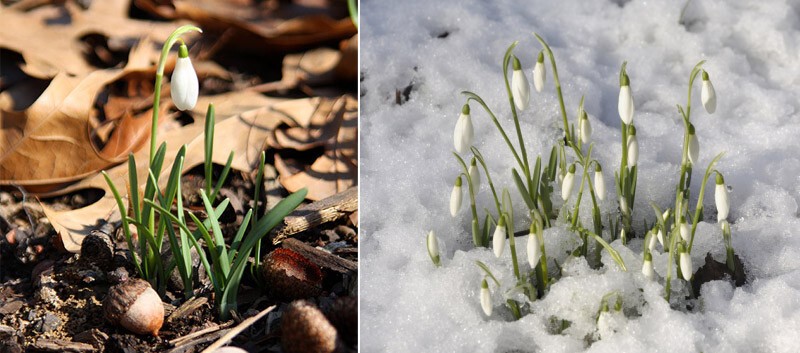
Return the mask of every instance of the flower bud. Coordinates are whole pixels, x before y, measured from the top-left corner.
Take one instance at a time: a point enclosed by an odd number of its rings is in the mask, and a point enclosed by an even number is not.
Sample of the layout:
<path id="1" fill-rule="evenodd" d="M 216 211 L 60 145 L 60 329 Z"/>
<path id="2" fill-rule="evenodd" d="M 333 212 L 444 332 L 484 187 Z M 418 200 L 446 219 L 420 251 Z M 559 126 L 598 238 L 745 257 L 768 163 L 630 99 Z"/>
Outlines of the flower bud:
<path id="1" fill-rule="evenodd" d="M 620 88 L 618 104 L 618 109 L 620 117 L 623 123 L 627 124 L 631 124 L 633 119 L 634 111 L 634 104 L 629 83 L 629 79 L 627 74 L 623 74 L 620 80 Z"/>
<path id="2" fill-rule="evenodd" d="M 680 266 L 683 278 L 687 281 L 691 280 L 692 276 L 692 262 L 690 254 L 686 250 L 682 242 L 679 246 L 679 258 Z"/>
<path id="3" fill-rule="evenodd" d="M 460 175 L 455 181 L 454 187 L 451 193 L 450 204 L 450 212 L 452 217 L 456 216 L 461 206 L 462 202 L 462 180 Z"/>
<path id="4" fill-rule="evenodd" d="M 541 246 L 538 235 L 537 227 L 534 222 L 531 226 L 529 234 L 527 246 L 527 256 L 529 264 L 532 268 L 536 267 L 542 254 L 541 250 Z"/>
<path id="5" fill-rule="evenodd" d="M 440 258 L 439 251 L 438 240 L 433 230 L 428 232 L 426 244 L 427 242 L 427 249 L 432 261 L 436 266 L 440 266 Z"/>
<path id="6" fill-rule="evenodd" d="M 491 301 L 491 295 L 488 286 L 488 282 L 484 279 L 482 282 L 481 287 L 480 298 L 481 306 L 483 311 L 486 316 L 491 316 L 493 307 Z"/>
<path id="7" fill-rule="evenodd" d="M 727 219 L 730 205 L 729 206 L 728 193 L 727 188 L 726 188 L 722 174 L 717 173 L 716 177 L 715 196 L 715 202 L 718 213 L 717 216 L 718 222 L 720 222 Z"/>
<path id="8" fill-rule="evenodd" d="M 637 165 L 638 161 L 639 151 L 638 140 L 636 136 L 636 130 L 632 125 L 629 130 L 629 134 L 627 143 L 628 155 L 627 153 L 628 163 L 628 167 L 633 167 Z"/>
<path id="9" fill-rule="evenodd" d="M 714 87 L 709 78 L 708 73 L 704 70 L 702 73 L 701 100 L 703 105 L 705 109 L 709 114 L 714 114 L 716 107 L 716 95 Z"/>
<path id="10" fill-rule="evenodd" d="M 595 166 L 594 186 L 596 195 L 601 201 L 605 199 L 606 192 L 604 178 L 602 173 L 602 169 L 599 163 L 596 163 Z"/>
<path id="11" fill-rule="evenodd" d="M 171 78 L 171 95 L 174 105 L 181 111 L 192 109 L 196 104 L 199 91 L 199 84 L 197 75 L 188 56 L 188 50 L 185 44 L 181 44 L 179 51 L 179 56 L 176 62 Z"/>
<path id="12" fill-rule="evenodd" d="M 513 67 L 511 87 L 512 95 L 516 107 L 521 111 L 527 109 L 529 105 L 530 95 L 530 86 L 525 75 L 521 69 L 521 65 L 519 61 L 516 57 L 512 57 Z"/>
<path id="13" fill-rule="evenodd" d="M 698 139 L 696 135 L 694 126 L 690 124 L 689 127 L 689 135 L 688 156 L 690 161 L 693 165 L 698 162 L 699 154 L 699 143 Z"/>
<path id="14" fill-rule="evenodd" d="M 658 233 L 657 231 L 656 237 L 658 241 L 662 247 L 663 249 L 664 245 L 664 237 L 663 232 L 659 227 Z"/>
<path id="15" fill-rule="evenodd" d="M 474 132 L 472 122 L 470 115 L 470 109 L 468 104 L 465 104 L 462 108 L 462 112 L 457 121 L 454 133 L 454 145 L 457 152 L 461 154 L 465 153 L 469 151 L 474 139 Z"/>
<path id="16" fill-rule="evenodd" d="M 496 257 L 501 257 L 504 251 L 506 238 L 506 230 L 505 217 L 501 216 L 495 229 L 493 236 L 493 251 Z"/>
<path id="17" fill-rule="evenodd" d="M 546 79 L 546 72 L 544 64 L 544 55 L 543 51 L 540 51 L 535 65 L 533 70 L 533 74 L 534 86 L 537 92 L 541 92 L 543 88 L 544 83 Z"/>
<path id="18" fill-rule="evenodd" d="M 474 156 L 471 161 L 470 168 L 469 166 L 468 171 L 474 192 L 477 193 L 479 189 L 481 181 L 479 171 L 477 165 L 477 160 Z"/>
<path id="19" fill-rule="evenodd" d="M 651 231 L 649 231 L 646 236 L 648 240 L 647 246 L 649 251 L 650 252 L 651 252 L 655 249 L 655 245 L 657 241 L 657 235 Z"/>
<path id="20" fill-rule="evenodd" d="M 688 242 L 689 240 L 690 242 L 690 229 L 684 216 L 683 215 L 680 219 L 679 230 L 680 235 L 683 240 Z"/>
<path id="21" fill-rule="evenodd" d="M 571 194 L 573 188 L 575 175 L 575 164 L 570 164 L 568 171 L 564 178 L 562 182 L 561 196 L 564 201 L 568 200 Z"/>
<path id="22" fill-rule="evenodd" d="M 624 196 L 620 196 L 619 200 L 620 208 L 621 213 L 627 215 L 629 212 L 629 210 L 626 198 Z"/>
<path id="23" fill-rule="evenodd" d="M 583 143 L 589 143 L 591 140 L 592 128 L 588 118 L 587 112 L 583 111 L 580 120 L 579 124 L 580 138 Z"/>
<path id="24" fill-rule="evenodd" d="M 654 277 L 654 270 L 652 260 L 652 256 L 650 252 L 646 252 L 644 255 L 644 260 L 642 270 L 643 275 L 649 280 L 652 280 Z"/>

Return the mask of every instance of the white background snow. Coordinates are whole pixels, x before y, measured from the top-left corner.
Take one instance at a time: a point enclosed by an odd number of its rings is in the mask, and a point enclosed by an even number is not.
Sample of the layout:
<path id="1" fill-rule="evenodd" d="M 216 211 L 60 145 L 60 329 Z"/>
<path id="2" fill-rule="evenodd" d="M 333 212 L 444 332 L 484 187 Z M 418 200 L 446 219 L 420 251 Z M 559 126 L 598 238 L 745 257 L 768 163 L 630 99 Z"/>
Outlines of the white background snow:
<path id="1" fill-rule="evenodd" d="M 361 352 L 642 352 L 800 352 L 800 221 L 798 217 L 800 182 L 800 1 L 693 0 L 679 24 L 684 1 L 665 0 L 631 1 L 441 1 L 419 0 L 389 1 L 365 0 L 361 2 L 362 61 L 361 134 Z M 485 261 L 507 286 L 512 280 L 509 251 L 496 260 L 489 249 L 472 249 L 467 204 L 455 219 L 448 214 L 449 195 L 459 167 L 453 156 L 453 128 L 465 99 L 459 92 L 470 89 L 483 97 L 512 135 L 513 127 L 500 69 L 503 52 L 512 41 L 521 41 L 515 52 L 529 78 L 539 46 L 531 32 L 540 33 L 554 49 L 570 120 L 583 94 L 594 130 L 595 155 L 605 167 L 609 196 L 613 195 L 613 170 L 619 169 L 620 143 L 617 103 L 619 66 L 626 60 L 636 106 L 635 120 L 640 144 L 640 172 L 634 218 L 654 220 L 649 201 L 671 208 L 677 180 L 683 129 L 675 104 L 685 105 L 689 71 L 702 59 L 719 96 L 716 114 L 708 115 L 700 104 L 700 78 L 695 82 L 692 116 L 700 141 L 700 167 L 696 168 L 692 188 L 695 201 L 704 167 L 718 152 L 727 152 L 718 166 L 730 187 L 733 245 L 747 268 L 748 284 L 736 289 L 723 280 L 706 283 L 693 311 L 675 310 L 663 300 L 663 282 L 647 282 L 641 274 L 641 239 L 630 242 L 630 251 L 615 242 L 630 270 L 622 273 L 606 254 L 603 268 L 594 271 L 582 260 L 566 261 L 563 277 L 543 300 L 532 303 L 532 314 L 513 322 L 494 291 L 495 313 L 490 319 L 482 314 L 478 296 L 482 275 L 474 260 Z M 531 107 L 520 115 L 530 155 L 548 154 L 561 125 L 550 65 L 544 92 L 532 91 Z M 477 146 L 487 158 L 496 186 L 516 193 L 509 170 L 516 164 L 491 121 L 477 104 L 472 104 Z M 584 337 L 596 334 L 595 319 L 602 295 L 618 290 L 628 316 L 615 318 L 612 331 L 589 346 Z M 708 251 L 724 262 L 721 234 L 714 223 L 699 225 L 693 255 L 695 271 Z M 550 254 L 575 247 L 574 236 L 558 227 L 544 233 Z M 443 267 L 434 268 L 425 249 L 424 236 L 433 228 L 445 248 Z M 550 333 L 550 317 L 568 320 L 573 324 L 561 334 Z M 712 180 L 706 191 L 706 219 L 715 220 Z M 515 196 L 517 230 L 528 229 L 521 200 Z M 494 207 L 484 181 L 479 198 L 479 209 Z M 407 103 L 395 105 L 395 91 L 413 85 Z M 657 272 L 663 277 L 665 259 L 658 246 L 653 257 Z M 604 214 L 617 211 L 613 196 L 600 205 Z M 527 270 L 524 242 L 517 242 L 523 270 Z"/>

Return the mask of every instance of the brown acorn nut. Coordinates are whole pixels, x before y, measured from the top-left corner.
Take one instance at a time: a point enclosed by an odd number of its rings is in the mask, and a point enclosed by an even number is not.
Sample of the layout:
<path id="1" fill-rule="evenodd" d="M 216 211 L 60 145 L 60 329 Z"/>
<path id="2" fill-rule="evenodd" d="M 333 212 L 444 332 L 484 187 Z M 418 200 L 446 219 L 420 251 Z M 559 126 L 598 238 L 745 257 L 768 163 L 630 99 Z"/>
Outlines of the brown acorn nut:
<path id="1" fill-rule="evenodd" d="M 288 310 L 283 315 L 281 321 L 281 341 L 283 349 L 286 353 L 331 353 L 335 351 L 337 346 L 337 331 L 320 310 L 313 304 L 305 300 L 299 300 L 291 303 Z"/>
<path id="2" fill-rule="evenodd" d="M 111 288 L 103 302 L 105 317 L 110 321 L 138 334 L 150 334 L 156 337 L 163 323 L 164 317 L 164 308 L 160 298 L 147 281 L 135 278 L 119 284 Z"/>
<path id="3" fill-rule="evenodd" d="M 279 299 L 289 300 L 306 298 L 318 296 L 321 292 L 322 274 L 318 266 L 311 262 L 303 256 L 289 249 L 281 248 L 273 251 L 266 256 L 262 265 L 262 273 L 271 292 L 271 295 Z"/>

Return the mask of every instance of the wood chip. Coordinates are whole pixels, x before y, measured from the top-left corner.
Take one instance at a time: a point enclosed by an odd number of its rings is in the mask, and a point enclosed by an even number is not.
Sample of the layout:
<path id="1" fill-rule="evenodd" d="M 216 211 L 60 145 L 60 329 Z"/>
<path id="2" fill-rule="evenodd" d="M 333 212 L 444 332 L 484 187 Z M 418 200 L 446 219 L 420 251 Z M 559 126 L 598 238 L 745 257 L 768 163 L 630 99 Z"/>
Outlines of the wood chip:
<path id="1" fill-rule="evenodd" d="M 168 316 L 167 322 L 171 322 L 177 319 L 189 316 L 195 311 L 204 305 L 208 303 L 208 297 L 193 297 L 184 303 Z"/>
<path id="2" fill-rule="evenodd" d="M 272 243 L 276 245 L 293 235 L 328 222 L 332 222 L 344 217 L 358 210 L 358 191 L 356 186 L 345 191 L 319 201 L 314 202 L 303 206 L 297 209 L 284 219 L 284 224 L 271 232 Z"/>
<path id="3" fill-rule="evenodd" d="M 92 345 L 84 343 L 78 343 L 64 340 L 50 339 L 39 339 L 31 346 L 36 350 L 47 352 L 64 352 L 73 353 L 94 352 L 97 350 Z"/>
<path id="4" fill-rule="evenodd" d="M 358 268 L 358 263 L 334 255 L 326 251 L 315 248 L 296 239 L 286 239 L 282 245 L 283 247 L 294 251 L 304 256 L 321 268 L 327 269 L 344 274 L 351 274 L 357 272 Z"/>

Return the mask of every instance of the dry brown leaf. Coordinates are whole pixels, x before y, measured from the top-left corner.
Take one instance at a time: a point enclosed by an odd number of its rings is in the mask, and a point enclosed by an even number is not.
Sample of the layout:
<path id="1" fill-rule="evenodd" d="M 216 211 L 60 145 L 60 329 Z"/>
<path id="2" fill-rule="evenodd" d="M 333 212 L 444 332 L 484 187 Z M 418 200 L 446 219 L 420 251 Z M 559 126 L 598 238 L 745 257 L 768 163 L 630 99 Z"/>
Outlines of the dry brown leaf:
<path id="1" fill-rule="evenodd" d="M 292 123 L 286 117 L 287 111 L 279 112 L 272 109 L 274 105 L 279 104 L 281 100 L 251 97 L 266 105 L 245 111 L 237 111 L 236 107 L 249 107 L 244 98 L 253 93 L 231 93 L 213 97 L 206 97 L 197 105 L 207 105 L 207 101 L 215 101 L 217 109 L 217 123 L 215 129 L 215 145 L 213 159 L 214 163 L 225 164 L 230 151 L 234 151 L 235 157 L 232 163 L 233 169 L 250 172 L 257 164 L 267 138 L 278 125 Z M 61 190 L 56 194 L 61 194 L 89 188 L 102 189 L 105 193 L 102 198 L 93 204 L 80 209 L 65 211 L 55 211 L 43 205 L 46 215 L 58 233 L 65 249 L 72 252 L 79 252 L 82 239 L 91 231 L 93 225 L 101 218 L 113 222 L 118 221 L 120 216 L 114 199 L 102 175 L 98 174 Z M 188 145 L 183 171 L 187 171 L 203 162 L 203 124 L 205 112 L 198 109 L 192 113 L 195 117 L 195 123 L 159 135 L 161 141 L 166 141 L 168 146 L 162 174 L 159 178 L 159 182 L 165 182 L 176 153 L 183 144 Z M 127 164 L 123 163 L 106 171 L 122 193 L 127 182 Z M 149 151 L 143 149 L 134 155 L 137 162 L 138 180 L 144 184 L 148 166 Z M 312 106 L 319 103 L 317 99 L 301 99 L 296 106 L 302 110 L 308 110 L 303 105 Z M 57 193 L 52 193 L 44 196 L 51 196 Z"/>

